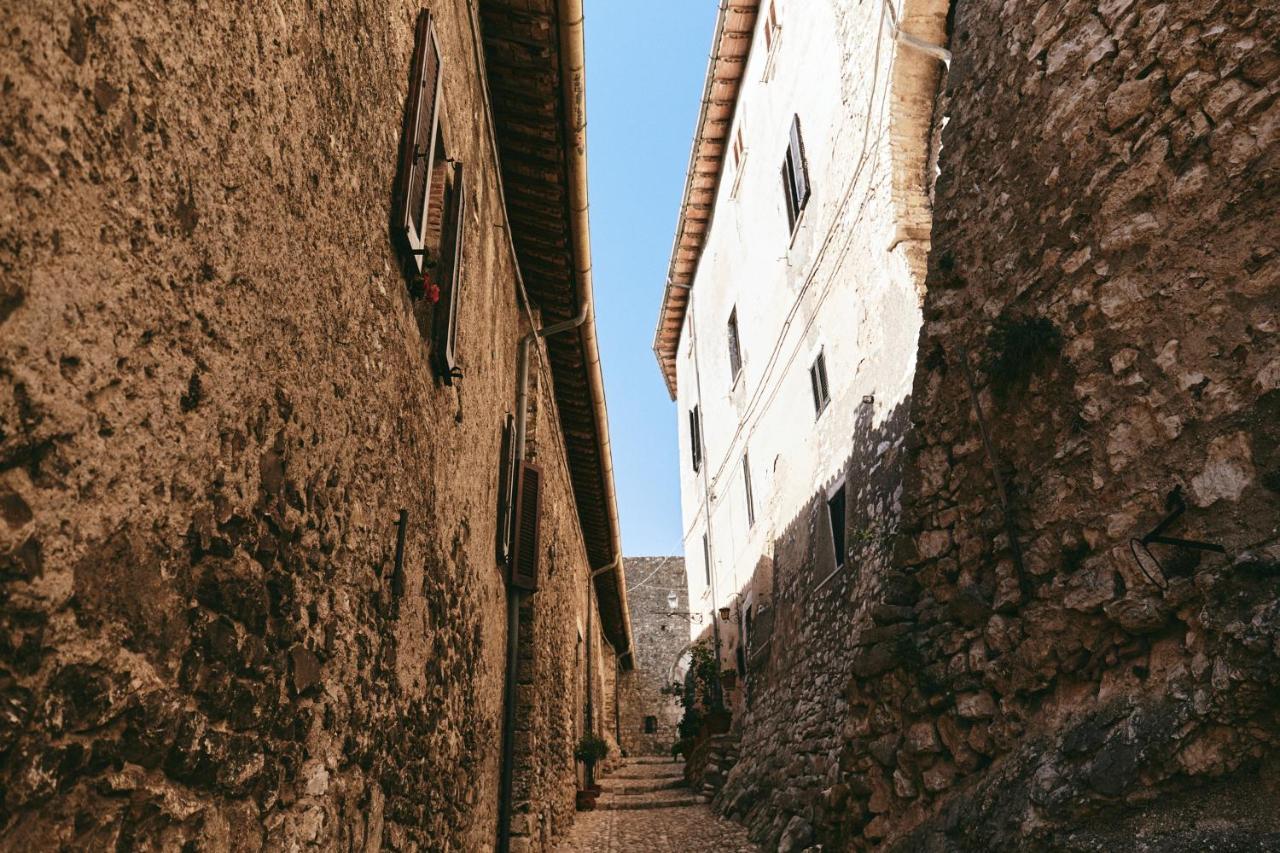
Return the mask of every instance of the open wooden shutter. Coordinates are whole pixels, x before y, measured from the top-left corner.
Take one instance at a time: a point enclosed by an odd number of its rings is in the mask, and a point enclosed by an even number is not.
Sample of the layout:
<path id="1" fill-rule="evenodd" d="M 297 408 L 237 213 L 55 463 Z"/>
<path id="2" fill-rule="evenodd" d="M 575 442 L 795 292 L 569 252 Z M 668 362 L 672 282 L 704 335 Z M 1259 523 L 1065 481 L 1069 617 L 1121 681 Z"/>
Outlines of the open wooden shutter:
<path id="1" fill-rule="evenodd" d="M 446 384 L 450 385 L 462 375 L 457 363 L 457 336 L 460 299 L 465 211 L 465 193 L 462 164 L 455 163 L 444 213 L 441 255 L 442 259 L 438 274 L 439 278 L 440 298 L 435 309 L 433 325 L 437 372 Z"/>
<path id="2" fill-rule="evenodd" d="M 502 565 L 507 565 L 511 552 L 513 530 L 512 525 L 514 493 L 516 475 L 515 464 L 515 422 L 513 416 L 507 415 L 503 430 L 501 464 L 499 480 L 497 539 L 497 560 Z"/>
<path id="3" fill-rule="evenodd" d="M 404 132 L 402 138 L 398 173 L 393 195 L 393 237 L 410 259 L 414 270 L 421 273 L 424 263 L 428 192 L 436 145 L 439 106 L 441 99 L 441 57 L 429 11 L 422 10 L 418 16 Z"/>
<path id="4" fill-rule="evenodd" d="M 515 527 L 512 551 L 510 583 L 515 587 L 530 592 L 536 591 L 539 579 L 541 500 L 541 469 L 533 463 L 521 462 L 519 467 L 514 522 Z"/>
<path id="5" fill-rule="evenodd" d="M 807 160 L 805 154 L 798 115 L 794 115 L 790 133 L 789 152 L 795 190 L 795 206 L 797 216 L 804 207 L 809 197 L 810 187 L 807 169 Z"/>

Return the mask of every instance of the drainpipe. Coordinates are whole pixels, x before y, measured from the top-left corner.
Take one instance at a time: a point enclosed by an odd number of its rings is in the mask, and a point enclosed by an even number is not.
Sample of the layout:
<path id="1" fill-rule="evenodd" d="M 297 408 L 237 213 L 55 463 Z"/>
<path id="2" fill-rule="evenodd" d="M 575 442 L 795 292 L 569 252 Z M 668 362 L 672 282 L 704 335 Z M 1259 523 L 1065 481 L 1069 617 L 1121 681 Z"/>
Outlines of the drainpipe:
<path id="1" fill-rule="evenodd" d="M 508 633 L 504 703 L 503 747 L 500 781 L 498 852 L 505 853 L 509 850 L 513 797 L 515 738 L 518 680 L 518 660 L 521 604 L 523 591 L 508 584 L 508 610 L 507 617 Z M 517 464 L 525 459 L 531 352 L 536 340 L 573 329 L 582 325 L 589 317 L 590 301 L 584 298 L 578 314 L 569 320 L 529 332 L 522 339 L 519 346 L 517 381 L 515 456 Z"/>

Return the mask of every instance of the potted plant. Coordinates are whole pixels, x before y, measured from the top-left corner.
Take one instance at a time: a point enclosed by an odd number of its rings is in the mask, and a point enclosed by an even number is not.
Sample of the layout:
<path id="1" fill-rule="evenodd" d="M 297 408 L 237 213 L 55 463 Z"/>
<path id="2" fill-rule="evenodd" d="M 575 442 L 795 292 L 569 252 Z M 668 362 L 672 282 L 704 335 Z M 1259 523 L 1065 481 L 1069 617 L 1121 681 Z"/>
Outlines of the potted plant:
<path id="1" fill-rule="evenodd" d="M 600 790 L 595 784 L 594 772 L 596 763 L 604 759 L 608 753 L 608 744 L 596 734 L 588 732 L 580 739 L 574 753 L 575 759 L 583 763 L 585 770 L 585 790 L 598 794 Z"/>

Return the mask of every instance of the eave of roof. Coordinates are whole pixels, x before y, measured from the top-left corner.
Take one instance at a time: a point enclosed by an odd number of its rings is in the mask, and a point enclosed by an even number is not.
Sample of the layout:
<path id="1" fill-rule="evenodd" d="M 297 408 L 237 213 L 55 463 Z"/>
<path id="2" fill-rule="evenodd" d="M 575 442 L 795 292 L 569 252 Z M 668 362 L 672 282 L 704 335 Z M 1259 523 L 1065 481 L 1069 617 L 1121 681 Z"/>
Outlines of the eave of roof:
<path id="1" fill-rule="evenodd" d="M 690 292 L 711 222 L 741 84 L 749 56 L 759 9 L 759 0 L 721 0 L 708 66 L 701 108 L 694 137 L 665 289 L 654 340 L 653 349 L 671 397 L 675 399 L 677 390 L 676 357 Z"/>
<path id="2" fill-rule="evenodd" d="M 525 289 L 547 325 L 574 318 L 590 295 L 589 234 L 585 224 L 585 121 L 580 67 L 565 73 L 567 55 L 582 53 L 580 0 L 485 0 L 480 3 L 481 34 L 509 223 Z M 588 304 L 588 319 L 579 329 L 545 338 L 578 516 L 594 580 L 604 633 L 619 655 L 631 651 L 631 631 L 622 566 L 611 461 L 595 337 L 594 312 Z M 565 6 L 577 6 L 566 19 Z"/>

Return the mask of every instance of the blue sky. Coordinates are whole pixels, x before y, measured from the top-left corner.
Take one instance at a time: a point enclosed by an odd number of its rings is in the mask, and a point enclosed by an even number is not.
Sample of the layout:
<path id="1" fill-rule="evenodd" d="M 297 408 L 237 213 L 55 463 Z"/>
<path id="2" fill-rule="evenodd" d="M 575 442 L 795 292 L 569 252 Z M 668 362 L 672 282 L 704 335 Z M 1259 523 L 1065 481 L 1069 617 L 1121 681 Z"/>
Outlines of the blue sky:
<path id="1" fill-rule="evenodd" d="M 675 409 L 665 390 L 651 349 L 717 9 L 715 0 L 647 0 L 638 3 L 615 0 L 585 0 L 589 184 L 595 297 L 624 552 L 629 556 L 678 554 L 682 553 Z"/>

